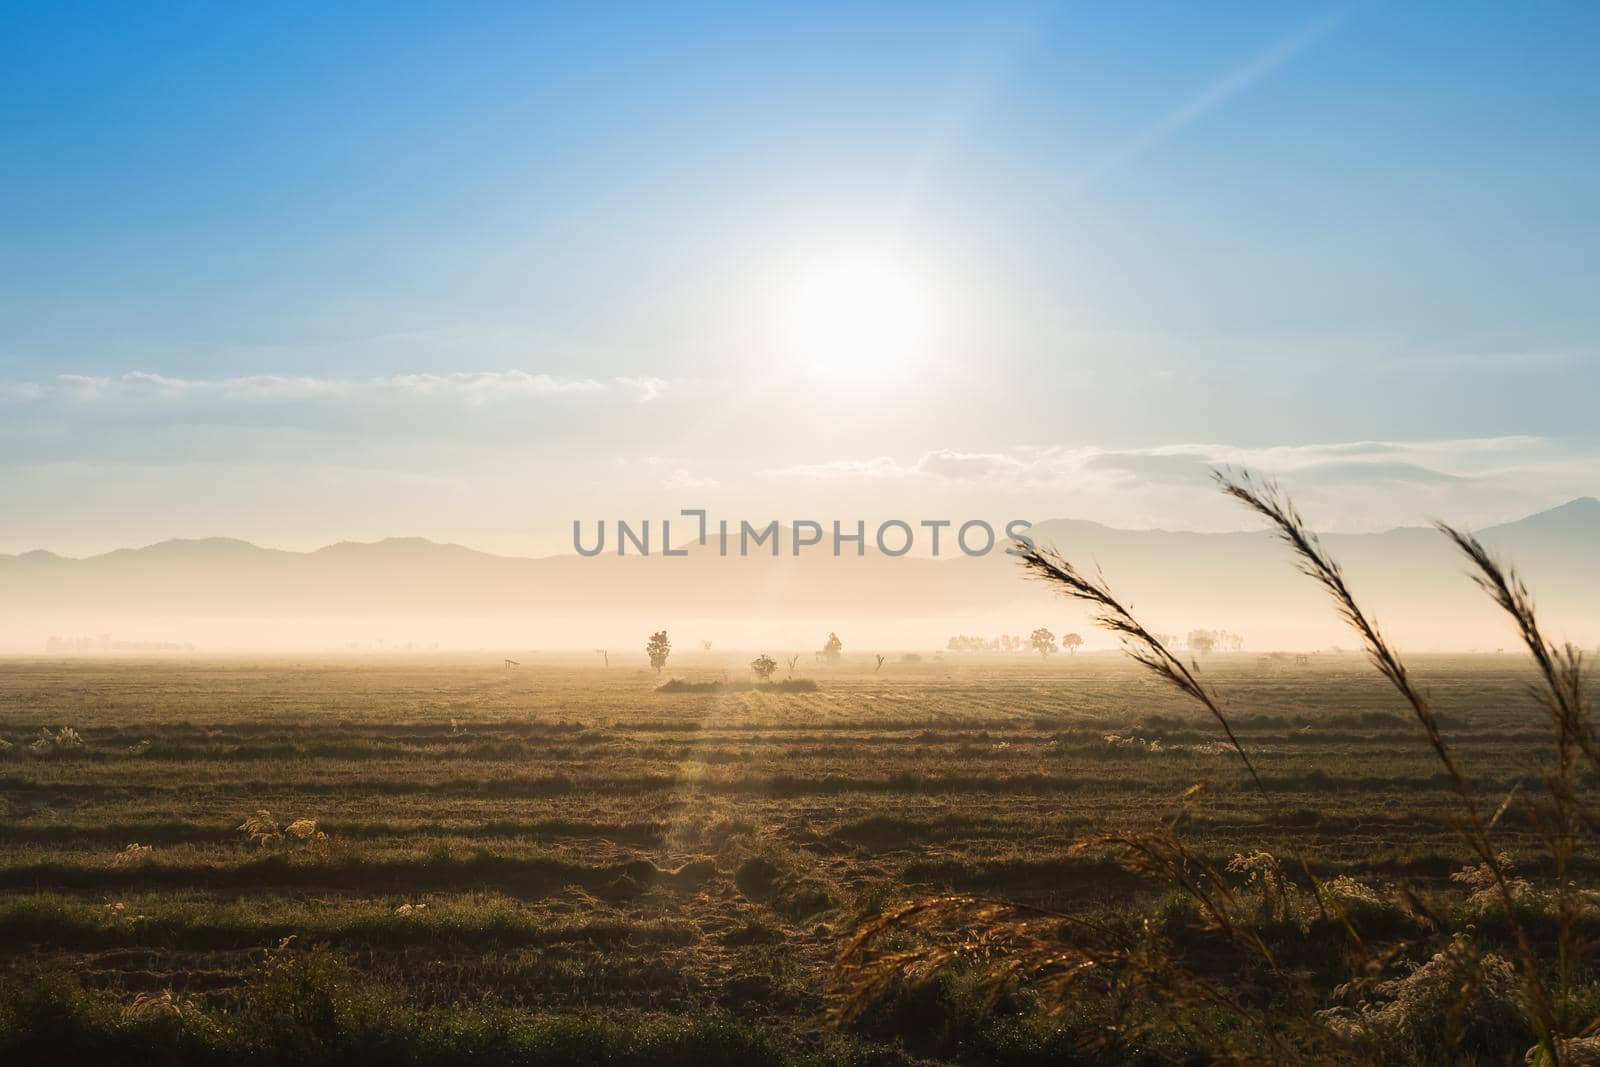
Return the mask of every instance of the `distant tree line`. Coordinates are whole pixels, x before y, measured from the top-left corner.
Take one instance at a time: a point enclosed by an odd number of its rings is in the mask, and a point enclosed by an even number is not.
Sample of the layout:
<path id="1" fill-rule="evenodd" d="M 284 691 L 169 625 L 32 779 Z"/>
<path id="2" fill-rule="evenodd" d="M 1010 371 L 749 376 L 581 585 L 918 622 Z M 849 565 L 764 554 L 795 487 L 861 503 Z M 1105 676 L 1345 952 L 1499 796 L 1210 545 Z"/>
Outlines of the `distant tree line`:
<path id="1" fill-rule="evenodd" d="M 195 646 L 188 643 L 149 641 L 136 641 L 115 639 L 108 635 L 103 634 L 95 637 L 66 637 L 50 635 L 45 642 L 46 651 L 50 653 L 127 651 L 146 652 L 156 651 L 165 652 L 195 652 Z"/>
<path id="2" fill-rule="evenodd" d="M 974 635 L 960 635 L 949 637 L 945 651 L 966 654 L 1013 654 L 1029 651 L 1034 651 L 1046 658 L 1062 648 L 1074 653 L 1083 643 L 1082 637 L 1074 632 L 1062 635 L 1058 649 L 1056 635 L 1048 628 L 1038 627 L 1026 639 L 1019 635 L 1004 634 L 992 639 Z"/>
<path id="3" fill-rule="evenodd" d="M 952 636 L 947 643 L 946 650 L 959 653 L 1016 653 L 1028 648 L 1028 642 L 1019 635 L 1004 634 L 992 639 L 971 635 Z"/>
<path id="4" fill-rule="evenodd" d="M 1216 651 L 1238 652 L 1242 650 L 1244 639 L 1241 635 L 1225 630 L 1197 629 L 1189 632 L 1186 639 L 1187 646 L 1193 652 L 1203 655 Z"/>
<path id="5" fill-rule="evenodd" d="M 659 630 L 650 635 L 645 648 L 651 666 L 659 675 L 673 651 L 670 638 L 666 630 Z M 830 632 L 822 648 L 815 653 L 816 660 L 832 665 L 839 663 L 842 657 L 843 644 L 836 632 Z M 749 664 L 752 672 L 759 680 L 765 682 L 770 680 L 778 667 L 778 663 L 765 652 Z M 794 669 L 799 656 L 795 655 L 787 658 L 789 677 L 793 677 Z M 714 645 L 710 640 L 702 639 L 699 643 L 703 652 L 709 653 Z M 881 669 L 887 657 L 877 655 L 877 669 Z M 595 651 L 605 657 L 609 666 L 609 658 L 604 649 Z"/>
<path id="6" fill-rule="evenodd" d="M 1074 653 L 1085 644 L 1082 636 L 1071 631 L 1060 636 L 1058 647 L 1056 634 L 1046 627 L 1038 627 L 1026 638 L 1019 635 L 1005 634 L 990 638 L 974 635 L 958 635 L 948 638 L 945 651 L 964 654 L 1014 654 L 1033 650 L 1045 659 L 1061 650 Z M 1194 629 L 1185 636 L 1185 644 L 1189 651 L 1198 655 L 1207 655 L 1213 652 L 1241 652 L 1245 641 L 1242 635 L 1225 629 Z M 1156 635 L 1163 644 L 1171 646 L 1177 643 L 1173 634 Z"/>

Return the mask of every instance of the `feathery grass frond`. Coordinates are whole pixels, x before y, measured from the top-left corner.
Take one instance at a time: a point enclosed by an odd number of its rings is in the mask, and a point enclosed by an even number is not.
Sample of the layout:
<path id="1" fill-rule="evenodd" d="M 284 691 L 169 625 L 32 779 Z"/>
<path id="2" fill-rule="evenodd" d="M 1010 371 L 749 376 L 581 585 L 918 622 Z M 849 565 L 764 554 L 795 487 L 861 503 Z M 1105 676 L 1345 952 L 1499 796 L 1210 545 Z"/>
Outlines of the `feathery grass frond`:
<path id="1" fill-rule="evenodd" d="M 925 983 L 956 964 L 978 975 L 977 988 L 996 998 L 1011 985 L 1033 989 L 1046 1012 L 1066 1010 L 1073 985 L 1093 979 L 1119 1006 L 1101 1054 L 1162 1024 L 1207 1038 L 1204 1047 L 1239 1062 L 1343 1062 L 1408 1030 L 1414 1016 L 1443 1016 L 1442 1037 L 1449 1048 L 1490 1015 L 1508 1028 L 1531 1025 L 1537 1044 L 1527 1058 L 1544 1066 L 1581 1061 L 1593 1008 L 1573 993 L 1595 900 L 1567 876 L 1582 831 L 1600 828 L 1581 803 L 1580 763 L 1600 774 L 1600 747 L 1591 728 L 1580 652 L 1545 640 L 1526 586 L 1468 534 L 1437 524 L 1475 568 L 1475 582 L 1511 617 L 1541 679 L 1533 694 L 1549 715 L 1556 737 L 1556 759 L 1541 775 L 1549 801 L 1536 804 L 1519 782 L 1489 818 L 1442 730 L 1431 703 L 1374 620 L 1358 603 L 1339 564 L 1279 487 L 1245 472 L 1215 471 L 1221 489 L 1268 521 L 1294 555 L 1296 566 L 1330 595 L 1339 616 L 1358 636 L 1368 660 L 1404 699 L 1440 765 L 1453 803 L 1450 821 L 1472 859 L 1451 881 L 1467 890 L 1467 914 L 1510 933 L 1516 951 L 1507 958 L 1492 953 L 1471 925 L 1452 932 L 1450 914 L 1423 891 L 1405 885 L 1379 890 L 1345 875 L 1320 884 L 1297 848 L 1290 846 L 1324 916 L 1335 915 L 1353 943 L 1350 981 L 1334 992 L 1350 1006 L 1316 1011 L 1317 994 L 1294 966 L 1278 967 L 1284 924 L 1295 921 L 1294 888 L 1270 852 L 1238 853 L 1223 872 L 1179 838 L 1179 817 L 1154 831 L 1103 834 L 1074 848 L 1114 847 L 1127 868 L 1178 889 L 1186 926 L 1109 927 L 1045 910 L 979 897 L 930 897 L 864 922 L 840 956 L 838 1021 L 855 1020 L 903 984 Z M 1103 576 L 1087 577 L 1055 551 L 1024 544 L 1017 551 L 1030 574 L 1091 607 L 1096 624 L 1117 635 L 1131 659 L 1206 708 L 1276 820 L 1282 809 L 1240 742 L 1215 691 L 1200 680 L 1198 663 L 1183 661 L 1114 594 Z M 1516 874 L 1509 854 L 1491 844 L 1490 832 L 1515 802 L 1552 859 L 1558 883 L 1553 893 Z M 1248 961 L 1276 1004 L 1270 1021 L 1249 993 L 1210 980 L 1216 960 L 1196 968 L 1185 954 L 1183 932 L 1221 935 L 1205 941 L 1209 952 L 1228 944 L 1230 965 Z M 1386 911 L 1448 941 L 1418 964 L 1413 941 L 1369 949 L 1350 919 Z M 1551 901 L 1558 903 L 1557 960 L 1547 964 L 1536 951 L 1526 915 L 1548 915 Z M 1209 1033 L 1207 1018 L 1230 1017 L 1260 1039 L 1260 1050 L 1243 1049 L 1227 1035 Z M 1112 734 L 1106 744 L 1155 747 L 1140 739 Z M 1247 879 L 1242 889 L 1230 883 L 1229 874 Z M 1409 973 L 1390 978 L 1410 958 Z"/>
<path id="2" fill-rule="evenodd" d="M 1055 911 L 965 894 L 920 899 L 863 924 L 845 945 L 837 964 L 843 980 L 843 996 L 832 1009 L 835 1020 L 845 1024 L 861 1018 L 898 983 L 916 984 L 927 981 L 957 961 L 970 964 L 983 972 L 983 985 L 991 999 L 998 998 L 1008 983 L 1024 980 L 1051 1005 L 1065 1004 L 1064 990 L 1086 972 L 1104 962 L 1103 956 L 1071 943 L 1062 933 L 1073 925 L 1103 934 L 1102 926 Z M 907 936 L 931 939 L 932 944 L 900 947 Z"/>
<path id="3" fill-rule="evenodd" d="M 1128 657 L 1203 706 L 1220 726 L 1228 742 L 1276 820 L 1283 821 L 1283 810 L 1277 799 L 1266 786 L 1249 755 L 1235 733 L 1214 692 L 1199 681 L 1197 663 L 1186 664 L 1166 647 L 1166 643 L 1141 623 L 1126 604 L 1113 593 L 1103 576 L 1089 579 L 1057 551 L 1029 544 L 1020 547 L 1022 565 L 1035 577 L 1049 582 L 1066 596 L 1090 604 L 1095 624 L 1118 636 Z M 1291 844 L 1291 850 L 1298 866 L 1314 887 L 1319 884 L 1302 854 Z M 1316 893 L 1319 909 L 1323 908 L 1323 894 Z M 1346 926 L 1353 939 L 1357 935 L 1347 922 Z"/>
<path id="4" fill-rule="evenodd" d="M 1545 639 L 1540 629 L 1529 590 L 1513 568 L 1500 564 L 1475 536 L 1441 521 L 1433 525 L 1451 541 L 1473 566 L 1472 580 L 1509 615 L 1540 676 L 1544 689 L 1534 695 L 1550 715 L 1557 736 L 1558 758 L 1565 767 L 1574 746 L 1581 751 L 1596 774 L 1600 776 L 1600 753 L 1591 728 L 1584 685 L 1585 677 L 1583 652 L 1570 643 L 1559 647 Z"/>
<path id="5" fill-rule="evenodd" d="M 1560 1062 L 1553 1038 L 1556 1030 L 1554 1012 L 1528 932 L 1517 916 L 1514 890 L 1498 852 L 1490 843 L 1487 826 L 1476 797 L 1442 733 L 1430 701 L 1413 682 L 1399 654 L 1387 643 L 1375 621 L 1361 608 L 1350 589 L 1339 563 L 1330 555 L 1289 498 L 1273 481 L 1258 479 L 1248 471 L 1218 470 L 1212 474 L 1222 491 L 1269 521 L 1281 541 L 1293 551 L 1298 569 L 1319 584 L 1334 602 L 1337 613 L 1359 637 L 1368 659 L 1407 702 L 1445 772 L 1458 806 L 1456 825 L 1463 843 L 1474 853 L 1495 887 L 1518 945 L 1523 980 L 1545 1052 L 1552 1064 Z M 1526 606 L 1526 591 L 1507 587 L 1508 603 Z"/>

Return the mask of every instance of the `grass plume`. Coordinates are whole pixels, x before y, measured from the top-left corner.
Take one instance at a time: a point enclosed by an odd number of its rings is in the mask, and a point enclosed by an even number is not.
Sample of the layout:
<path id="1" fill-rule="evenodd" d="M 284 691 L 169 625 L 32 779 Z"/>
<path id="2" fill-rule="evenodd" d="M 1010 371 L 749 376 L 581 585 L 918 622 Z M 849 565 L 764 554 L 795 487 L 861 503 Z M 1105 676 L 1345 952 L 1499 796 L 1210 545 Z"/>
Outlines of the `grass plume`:
<path id="1" fill-rule="evenodd" d="M 954 966 L 972 967 L 991 999 L 1010 986 L 1027 985 L 1048 1013 L 1064 1011 L 1073 985 L 1092 980 L 1145 1008 L 1114 1018 L 1090 1051 L 1110 1056 L 1113 1044 L 1165 1028 L 1195 1035 L 1209 1057 L 1262 1062 L 1386 1061 L 1401 1034 L 1464 1053 L 1463 1042 L 1515 1056 L 1533 1040 L 1526 1060 L 1543 1066 L 1582 1062 L 1594 1040 L 1593 986 L 1578 986 L 1597 919 L 1593 897 L 1574 880 L 1575 857 L 1598 821 L 1585 807 L 1584 771 L 1600 775 L 1600 749 L 1592 730 L 1580 651 L 1545 639 L 1526 586 L 1473 536 L 1444 523 L 1435 524 L 1470 564 L 1474 581 L 1509 616 L 1538 673 L 1533 698 L 1545 709 L 1555 740 L 1553 759 L 1541 771 L 1545 797 L 1540 803 L 1516 786 L 1490 816 L 1446 736 L 1434 707 L 1372 615 L 1358 602 L 1340 565 L 1281 489 L 1246 472 L 1216 471 L 1220 490 L 1266 520 L 1293 555 L 1296 566 L 1328 595 L 1342 621 L 1356 633 L 1369 663 L 1400 694 L 1438 766 L 1450 802 L 1446 818 L 1472 862 L 1450 878 L 1470 894 L 1454 920 L 1429 893 L 1405 884 L 1381 892 L 1344 874 L 1320 884 L 1297 848 L 1290 846 L 1314 893 L 1322 924 L 1303 922 L 1300 892 L 1265 848 L 1239 853 L 1222 869 L 1181 840 L 1177 816 L 1157 831 L 1100 834 L 1078 846 L 1114 845 L 1127 869 L 1167 886 L 1209 939 L 1199 957 L 1182 921 L 1117 927 L 997 900 L 943 896 L 914 901 L 862 924 L 840 959 L 840 1019 L 857 1018 L 898 983 L 921 982 Z M 1095 624 L 1117 636 L 1130 659 L 1207 710 L 1278 825 L 1284 813 L 1214 690 L 1116 595 L 1103 576 L 1089 577 L 1055 550 L 1023 545 L 1018 549 L 1028 573 L 1090 607 Z M 1543 892 L 1513 869 L 1510 853 L 1491 842 L 1491 832 L 1514 807 L 1547 853 L 1555 891 Z M 1330 954 L 1326 964 L 1350 969 L 1331 1008 L 1305 970 L 1279 966 L 1285 952 L 1302 956 L 1320 942 Z M 1357 926 L 1402 938 L 1385 948 L 1363 938 Z M 1226 987 L 1210 976 L 1234 968 L 1240 979 Z M 1482 939 L 1511 944 L 1513 953 L 1499 956 Z M 1232 1018 L 1232 1029 L 1216 1029 L 1218 1017 Z M 1553 936 L 1547 901 L 1557 904 Z M 1434 1037 L 1419 1038 L 1425 1017 Z"/>

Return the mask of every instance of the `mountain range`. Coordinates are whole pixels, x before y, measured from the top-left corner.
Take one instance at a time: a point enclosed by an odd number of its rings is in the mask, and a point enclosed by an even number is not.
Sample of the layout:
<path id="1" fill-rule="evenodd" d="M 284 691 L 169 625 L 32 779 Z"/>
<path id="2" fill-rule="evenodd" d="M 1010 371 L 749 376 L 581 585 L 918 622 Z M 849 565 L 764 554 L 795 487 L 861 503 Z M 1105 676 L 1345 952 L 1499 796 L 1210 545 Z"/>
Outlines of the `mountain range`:
<path id="1" fill-rule="evenodd" d="M 779 555 L 718 556 L 713 543 L 677 558 L 604 555 L 515 558 L 414 538 L 336 544 L 306 553 L 268 549 L 234 539 L 175 540 L 78 559 L 38 551 L 0 557 L 0 645 L 35 649 L 47 632 L 131 632 L 194 641 L 212 633 L 229 645 L 252 645 L 250 634 L 271 634 L 264 644 L 292 648 L 297 632 L 321 648 L 348 632 L 354 641 L 382 626 L 423 642 L 443 640 L 573 647 L 592 645 L 620 623 L 715 627 L 728 647 L 748 647 L 840 620 L 889 648 L 933 647 L 949 634 L 1089 629 L 1082 612 L 1024 574 L 1001 550 L 979 557 L 831 556 L 822 545 L 793 556 L 785 529 Z M 1337 623 L 1311 582 L 1296 574 L 1285 550 L 1267 532 L 1203 533 L 1116 529 L 1089 521 L 1062 519 L 1035 524 L 1030 534 L 1082 566 L 1095 567 L 1159 629 L 1224 628 L 1246 635 L 1249 647 L 1322 647 L 1342 639 Z M 1329 535 L 1324 541 L 1345 566 L 1353 586 L 1394 634 L 1425 648 L 1496 648 L 1512 638 L 1443 536 L 1428 528 L 1398 528 L 1378 533 Z M 1591 644 L 1600 637 L 1600 500 L 1582 498 L 1478 533 L 1488 546 L 1525 576 L 1552 635 Z"/>

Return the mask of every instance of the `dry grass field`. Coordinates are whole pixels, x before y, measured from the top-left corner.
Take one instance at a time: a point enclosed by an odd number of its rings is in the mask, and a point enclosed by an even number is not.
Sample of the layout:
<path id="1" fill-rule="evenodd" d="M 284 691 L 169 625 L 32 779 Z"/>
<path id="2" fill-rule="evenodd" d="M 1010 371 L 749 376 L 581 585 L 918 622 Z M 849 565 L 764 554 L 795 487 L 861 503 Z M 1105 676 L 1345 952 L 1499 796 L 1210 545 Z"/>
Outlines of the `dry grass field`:
<path id="1" fill-rule="evenodd" d="M 17 660 L 0 677 L 0 967 L 8 984 L 3 1039 L 28 1056 L 241 1059 L 605 1062 L 1181 1061 L 1252 1043 L 1248 1024 L 1131 1026 L 1145 1008 L 1113 989 L 1045 1015 L 1022 988 L 999 995 L 964 987 L 958 963 L 923 984 L 903 982 L 840 1026 L 840 950 L 861 925 L 911 899 L 966 893 L 1122 924 L 1166 923 L 1176 942 L 1203 937 L 1168 884 L 1127 870 L 1108 847 L 1074 847 L 1104 831 L 1149 831 L 1173 816 L 1191 784 L 1208 788 L 1183 804 L 1182 838 L 1221 870 L 1237 855 L 1305 853 L 1323 882 L 1345 875 L 1382 896 L 1398 883 L 1422 895 L 1470 891 L 1450 876 L 1467 866 L 1435 759 L 1387 685 L 1356 654 L 1277 658 L 1235 653 L 1203 664 L 1284 815 L 1270 818 L 1213 721 L 1137 667 L 1105 654 L 1038 660 L 974 657 L 815 669 L 816 692 L 658 692 L 653 672 L 530 658 L 513 671 L 494 658 L 149 662 Z M 1529 668 L 1512 656 L 1415 659 L 1463 768 L 1491 799 L 1531 783 L 1550 731 L 1528 701 Z M 1494 824 L 1494 841 L 1530 877 L 1545 860 L 1534 833 L 1512 810 Z M 1477 1038 L 1482 1063 L 1520 1056 L 1530 1037 L 1512 1024 Z M 1430 1063 L 1426 1025 L 1377 1058 Z M 686 655 L 662 677 L 716 678 L 723 664 Z M 1335 969 L 1308 957 L 1301 968 L 1333 1004 Z M 1397 908 L 1373 921 L 1401 944 L 1416 916 Z M 1592 885 L 1595 857 L 1581 852 L 1571 871 Z"/>

